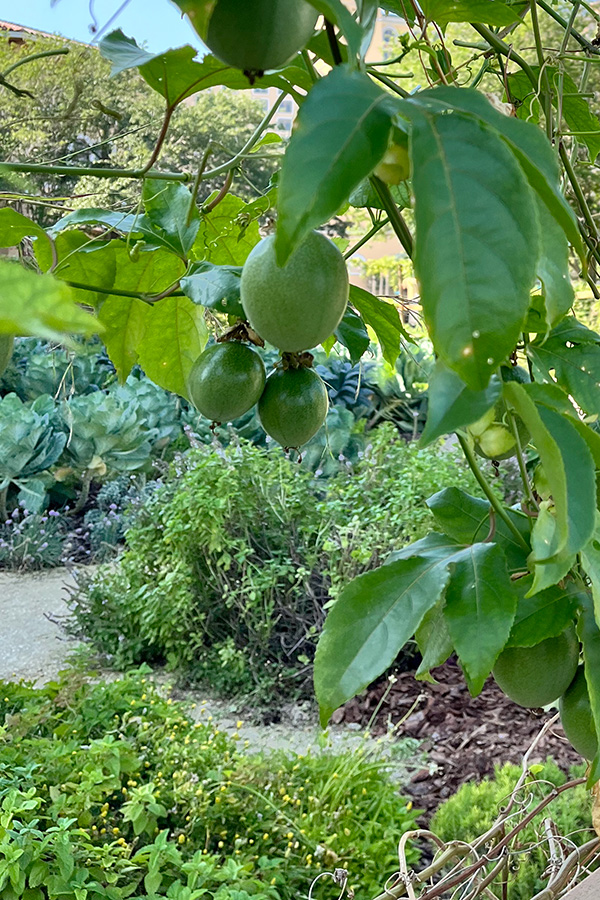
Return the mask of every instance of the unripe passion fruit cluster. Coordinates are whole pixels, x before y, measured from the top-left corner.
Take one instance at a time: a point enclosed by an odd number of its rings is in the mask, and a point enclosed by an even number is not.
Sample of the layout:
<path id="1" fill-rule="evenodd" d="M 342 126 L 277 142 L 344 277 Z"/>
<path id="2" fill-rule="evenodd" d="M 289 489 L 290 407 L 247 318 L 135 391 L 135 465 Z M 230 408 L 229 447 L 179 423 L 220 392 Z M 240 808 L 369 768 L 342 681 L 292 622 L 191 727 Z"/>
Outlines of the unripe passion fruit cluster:
<path id="1" fill-rule="evenodd" d="M 574 748 L 587 759 L 593 759 L 599 747 L 583 665 L 579 665 L 579 644 L 574 625 L 570 624 L 560 635 L 548 638 L 532 647 L 511 647 L 504 650 L 498 658 L 493 673 L 495 680 L 506 695 L 519 705 L 528 708 L 542 707 L 559 700 L 560 717 L 566 736 Z"/>
<path id="2" fill-rule="evenodd" d="M 323 424 L 328 410 L 327 390 L 322 380 L 310 366 L 313 358 L 305 352 L 329 338 L 343 317 L 348 299 L 348 275 L 342 255 L 332 242 L 318 232 L 312 232 L 294 252 L 284 267 L 278 267 L 275 256 L 274 237 L 265 238 L 251 252 L 242 271 L 241 286 L 241 301 L 252 331 L 283 352 L 281 365 L 267 378 L 262 360 L 258 353 L 246 345 L 233 340 L 211 346 L 196 360 L 188 380 L 188 394 L 199 412 L 216 422 L 226 422 L 238 418 L 258 403 L 258 414 L 264 430 L 285 448 L 298 448 L 312 438 Z"/>

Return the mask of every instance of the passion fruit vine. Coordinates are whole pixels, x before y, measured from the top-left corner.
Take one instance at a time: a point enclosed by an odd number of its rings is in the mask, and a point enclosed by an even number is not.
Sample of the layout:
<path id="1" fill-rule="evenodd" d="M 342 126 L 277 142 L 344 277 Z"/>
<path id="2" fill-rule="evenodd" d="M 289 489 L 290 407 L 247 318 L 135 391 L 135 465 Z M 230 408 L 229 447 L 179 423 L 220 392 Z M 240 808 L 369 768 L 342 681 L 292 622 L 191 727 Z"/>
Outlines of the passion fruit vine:
<path id="1" fill-rule="evenodd" d="M 257 403 L 265 385 L 266 375 L 263 361 L 257 353 L 244 344 L 232 341 L 213 345 L 205 350 L 195 362 L 188 379 L 188 393 L 191 401 L 201 414 L 216 422 L 229 422 L 243 415 Z"/>
<path id="2" fill-rule="evenodd" d="M 504 650 L 500 655 L 493 670 L 494 679 L 505 694 L 517 704 L 527 708 L 536 708 L 545 706 L 553 702 L 563 695 L 569 686 L 576 672 L 579 658 L 579 643 L 574 626 L 572 624 L 559 635 L 549 638 L 532 647 L 511 647 Z"/>
<path id="3" fill-rule="evenodd" d="M 309 368 L 277 369 L 267 380 L 265 389 L 258 403 L 258 413 L 263 430 L 285 448 L 299 448 L 315 435 L 325 420 L 328 408 L 328 394 L 325 386 L 318 374 Z"/>
<path id="4" fill-rule="evenodd" d="M 313 33 L 318 16 L 317 10 L 305 0 L 216 0 L 210 16 L 206 16 L 206 3 L 201 0 L 176 0 L 178 6 L 186 13 L 195 29 L 214 55 L 227 64 L 240 69 L 250 76 L 252 80 L 267 70 L 280 68 L 289 62 L 305 45 Z"/>
<path id="5" fill-rule="evenodd" d="M 342 255 L 336 246 L 322 234 L 313 231 L 294 251 L 284 267 L 277 266 L 275 251 L 275 238 L 272 234 L 255 246 L 249 255 L 242 270 L 240 294 L 243 307 L 252 329 L 266 341 L 284 352 L 300 352 L 316 347 L 331 336 L 343 317 L 348 301 L 349 285 L 347 269 Z"/>

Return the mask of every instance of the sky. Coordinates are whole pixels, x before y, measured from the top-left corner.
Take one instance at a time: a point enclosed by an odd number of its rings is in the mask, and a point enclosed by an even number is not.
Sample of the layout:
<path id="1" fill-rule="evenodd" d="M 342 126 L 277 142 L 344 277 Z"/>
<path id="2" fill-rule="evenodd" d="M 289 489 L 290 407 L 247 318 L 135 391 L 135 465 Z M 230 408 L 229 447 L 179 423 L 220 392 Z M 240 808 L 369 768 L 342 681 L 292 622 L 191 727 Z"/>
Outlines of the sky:
<path id="1" fill-rule="evenodd" d="M 123 4 L 123 0 L 42 0 L 0 0 L 0 20 L 14 23 L 85 42 L 92 42 L 95 37 L 89 29 L 95 18 L 99 28 L 103 28 Z M 120 27 L 126 35 L 133 37 L 150 51 L 156 52 L 190 43 L 202 51 L 203 45 L 187 21 L 183 19 L 177 7 L 168 0 L 128 0 L 125 8 L 105 32 Z"/>

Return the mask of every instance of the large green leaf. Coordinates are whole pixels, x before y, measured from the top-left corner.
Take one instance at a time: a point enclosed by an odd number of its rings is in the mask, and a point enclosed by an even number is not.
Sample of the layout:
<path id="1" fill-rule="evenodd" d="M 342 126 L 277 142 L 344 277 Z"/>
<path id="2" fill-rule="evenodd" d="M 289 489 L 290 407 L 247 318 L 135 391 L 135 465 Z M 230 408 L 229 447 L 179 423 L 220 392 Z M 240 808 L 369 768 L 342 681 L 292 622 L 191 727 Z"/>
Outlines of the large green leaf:
<path id="1" fill-rule="evenodd" d="M 473 695 L 479 694 L 497 658 L 507 641 L 513 624 L 518 599 L 509 577 L 505 558 L 499 546 L 492 543 L 479 543 L 468 548 L 455 560 L 451 577 L 446 589 L 446 603 L 444 612 L 449 632 L 463 668 L 469 689 Z"/>
<path id="2" fill-rule="evenodd" d="M 515 581 L 513 586 L 518 598 L 517 607 L 514 623 L 507 646 L 514 647 L 531 647 L 546 639 L 561 634 L 570 622 L 574 619 L 577 607 L 581 600 L 581 596 L 572 583 L 562 587 L 556 586 L 531 595 L 533 577 L 529 575 Z"/>
<path id="3" fill-rule="evenodd" d="M 192 264 L 187 275 L 181 279 L 180 284 L 182 290 L 194 303 L 245 319 L 245 315 L 240 298 L 240 283 L 242 267 L 238 266 L 216 265 L 209 262 L 203 261 Z"/>
<path id="4" fill-rule="evenodd" d="M 558 550 L 560 540 L 552 501 L 543 501 L 540 505 L 538 515 L 531 533 L 532 559 L 535 575 L 531 591 L 533 595 L 556 584 L 566 576 L 576 561 L 576 554 L 566 549 Z M 540 560 L 547 560 L 553 560 L 539 565 L 535 560 Z"/>
<path id="5" fill-rule="evenodd" d="M 422 308 L 435 348 L 441 357 L 473 390 L 484 390 L 494 369 L 512 352 L 525 321 L 538 257 L 538 228 L 533 195 L 515 157 L 492 128 L 468 115 L 456 111 L 451 115 L 434 114 L 424 109 L 414 113 L 411 148 L 415 205 L 416 239 L 414 262 L 421 289 Z"/>
<path id="6" fill-rule="evenodd" d="M 362 181 L 351 193 L 349 197 L 349 202 L 351 206 L 358 208 L 384 209 L 381 199 L 375 190 L 369 178 Z M 397 185 L 391 185 L 389 189 L 397 207 L 401 210 L 411 205 L 410 189 L 407 182 L 402 182 Z"/>
<path id="7" fill-rule="evenodd" d="M 596 528 L 594 534 L 588 543 L 583 549 L 581 555 L 582 566 L 590 581 L 594 605 L 594 612 L 597 623 L 600 623 L 600 513 L 597 512 L 596 521 Z"/>
<path id="8" fill-rule="evenodd" d="M 541 251 L 536 273 L 542 284 L 547 324 L 549 329 L 563 318 L 570 310 L 574 302 L 574 292 L 569 273 L 569 248 L 567 238 L 564 231 L 538 196 L 537 201 L 537 212 L 540 225 Z"/>
<path id="9" fill-rule="evenodd" d="M 581 259 L 585 260 L 585 252 L 576 217 L 561 188 L 557 156 L 542 130 L 531 122 L 526 122 L 503 114 L 493 107 L 480 91 L 441 86 L 418 93 L 404 103 L 439 111 L 459 110 L 487 123 L 500 135 L 517 159 L 530 185 L 562 228 Z"/>
<path id="10" fill-rule="evenodd" d="M 402 647 L 419 626 L 425 614 L 438 600 L 449 578 L 448 567 L 441 566 L 434 561 L 416 557 L 395 562 L 355 578 L 342 592 L 327 617 L 317 648 L 314 669 L 315 689 L 321 712 L 321 721 L 324 726 L 333 711 L 365 687 L 392 663 Z"/>
<path id="11" fill-rule="evenodd" d="M 415 675 L 416 679 L 434 682 L 430 674 L 431 670 L 441 665 L 447 660 L 454 650 L 454 645 L 450 635 L 444 613 L 445 600 L 441 600 L 426 613 L 420 625 L 416 630 L 415 637 L 422 659 Z"/>
<path id="12" fill-rule="evenodd" d="M 336 213 L 362 179 L 369 175 L 385 153 L 392 127 L 392 118 L 398 107 L 394 98 L 376 85 L 365 73 L 351 70 L 346 65 L 340 65 L 316 83 L 299 112 L 295 128 L 283 161 L 278 200 L 277 255 L 281 265 L 310 230 L 324 223 Z"/>
<path id="13" fill-rule="evenodd" d="M 143 198 L 146 217 L 157 231 L 161 234 L 166 246 L 174 253 L 185 259 L 193 246 L 199 228 L 199 213 L 189 190 L 183 184 L 146 179 L 143 188 Z M 189 222 L 190 208 L 192 213 Z"/>
<path id="14" fill-rule="evenodd" d="M 502 385 L 497 376 L 493 375 L 488 386 L 483 391 L 474 391 L 467 387 L 460 377 L 446 366 L 442 361 L 438 360 L 429 384 L 428 401 L 428 413 L 426 425 L 420 440 L 420 446 L 426 446 L 441 436 L 462 428 L 475 422 L 494 406 L 501 394 Z"/>
<path id="15" fill-rule="evenodd" d="M 21 242 L 25 237 L 43 238 L 47 241 L 47 235 L 43 228 L 35 223 L 25 216 L 10 207 L 5 207 L 0 209 L 0 247 L 6 248 L 15 246 Z"/>
<path id="16" fill-rule="evenodd" d="M 600 631 L 595 619 L 592 599 L 588 595 L 578 622 L 578 633 L 583 645 L 583 653 L 585 668 L 585 674 L 596 731 L 600 735 Z M 593 784 L 600 779 L 600 747 L 588 775 L 588 784 Z"/>
<path id="17" fill-rule="evenodd" d="M 351 361 L 354 363 L 359 360 L 369 347 L 370 341 L 365 325 L 362 319 L 351 310 L 348 307 L 340 323 L 336 329 L 334 335 L 338 342 L 347 348 L 349 352 Z"/>
<path id="18" fill-rule="evenodd" d="M 435 494 L 426 501 L 437 523 L 448 536 L 460 544 L 473 544 L 485 541 L 489 534 L 493 532 L 493 541 L 499 544 L 506 557 L 509 569 L 517 571 L 526 567 L 526 553 L 510 528 L 497 516 L 492 517 L 491 507 L 487 500 L 473 497 L 456 487 L 449 487 Z M 510 509 L 506 512 L 525 540 L 529 540 L 530 521 L 527 516 L 519 511 Z"/>
<path id="19" fill-rule="evenodd" d="M 320 14 L 337 26 L 345 37 L 350 53 L 354 56 L 358 56 L 360 52 L 363 35 L 363 31 L 359 24 L 341 0 L 307 0 Z"/>
<path id="20" fill-rule="evenodd" d="M 499 0 L 422 0 L 421 6 L 427 19 L 434 22 L 442 28 L 451 22 L 466 22 L 479 23 L 497 26 L 503 26 L 511 24 L 519 19 L 516 9 L 507 5 Z"/>
<path id="21" fill-rule="evenodd" d="M 35 336 L 49 340 L 60 340 L 70 333 L 75 334 L 91 335 L 103 329 L 98 320 L 76 304 L 73 291 L 50 274 L 39 275 L 15 262 L 0 260 L 0 333 Z"/>
<path id="22" fill-rule="evenodd" d="M 209 54 L 205 55 L 201 61 L 196 61 L 197 50 L 189 45 L 157 54 L 152 54 L 140 48 L 133 39 L 125 36 L 122 31 L 116 29 L 99 42 L 101 54 L 112 63 L 112 75 L 134 68 L 139 68 L 140 74 L 150 86 L 164 97 L 169 107 L 173 107 L 197 92 L 222 85 L 235 90 L 248 89 L 252 87 L 247 77 L 239 70 L 225 64 Z M 308 72 L 299 67 L 290 67 L 280 73 L 272 73 L 261 77 L 260 85 L 266 87 L 272 86 L 291 93 L 301 102 L 303 97 L 294 90 L 294 84 L 306 90 L 310 89 L 311 81 Z M 284 73 L 290 75 L 289 80 Z"/>
<path id="23" fill-rule="evenodd" d="M 133 367 L 137 363 L 139 358 L 138 354 L 145 332 L 147 319 L 151 313 L 151 307 L 139 299 L 122 297 L 113 295 L 106 298 L 99 312 L 99 319 L 105 329 L 103 339 L 120 381 L 124 382 Z"/>
<path id="24" fill-rule="evenodd" d="M 595 519 L 595 498 L 596 494 L 593 459 L 586 443 L 568 417 L 541 403 L 546 385 L 521 385 L 513 382 L 504 384 L 504 397 L 522 419 L 530 433 L 541 460 L 550 488 L 556 511 L 556 540 L 554 546 L 554 556 L 562 550 L 576 554 L 584 547 L 593 532 Z M 554 386 L 549 386 L 548 402 L 554 402 L 555 392 Z M 535 561 L 541 563 L 543 558 Z"/>
<path id="25" fill-rule="evenodd" d="M 351 283 L 349 293 L 349 302 L 357 310 L 365 324 L 373 330 L 381 347 L 383 357 L 391 366 L 395 366 L 400 350 L 400 341 L 402 337 L 410 340 L 402 324 L 399 311 L 396 306 L 375 296 L 369 292 Z"/>
<path id="26" fill-rule="evenodd" d="M 208 333 L 204 318 L 204 310 L 187 297 L 167 297 L 151 307 L 150 314 L 145 316 L 145 328 L 138 352 L 139 362 L 147 375 L 159 386 L 187 398 L 187 381 L 192 366 L 206 345 Z"/>

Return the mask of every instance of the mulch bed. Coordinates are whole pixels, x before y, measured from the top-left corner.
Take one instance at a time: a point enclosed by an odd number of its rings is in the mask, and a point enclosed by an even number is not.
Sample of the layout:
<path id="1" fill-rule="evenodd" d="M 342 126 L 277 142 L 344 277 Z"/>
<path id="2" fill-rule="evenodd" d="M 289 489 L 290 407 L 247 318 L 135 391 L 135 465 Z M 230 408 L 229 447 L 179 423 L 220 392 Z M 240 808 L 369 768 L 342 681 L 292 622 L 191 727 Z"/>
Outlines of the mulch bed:
<path id="1" fill-rule="evenodd" d="M 400 672 L 391 687 L 387 678 L 378 681 L 359 697 L 350 701 L 332 716 L 335 723 L 358 723 L 365 728 L 371 721 L 371 734 L 387 734 L 389 727 L 401 722 L 396 732 L 398 737 L 408 736 L 421 740 L 430 760 L 437 764 L 437 771 L 432 774 L 426 769 L 416 772 L 407 788 L 417 805 L 429 813 L 467 781 L 492 774 L 495 764 L 509 762 L 520 763 L 524 754 L 543 725 L 554 713 L 537 710 L 526 710 L 511 702 L 490 678 L 477 699 L 470 696 L 458 664 L 451 660 L 434 672 L 437 684 L 416 681 L 412 672 Z M 558 722 L 536 748 L 529 763 L 539 762 L 550 756 L 565 770 L 582 760 L 565 739 Z"/>

